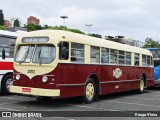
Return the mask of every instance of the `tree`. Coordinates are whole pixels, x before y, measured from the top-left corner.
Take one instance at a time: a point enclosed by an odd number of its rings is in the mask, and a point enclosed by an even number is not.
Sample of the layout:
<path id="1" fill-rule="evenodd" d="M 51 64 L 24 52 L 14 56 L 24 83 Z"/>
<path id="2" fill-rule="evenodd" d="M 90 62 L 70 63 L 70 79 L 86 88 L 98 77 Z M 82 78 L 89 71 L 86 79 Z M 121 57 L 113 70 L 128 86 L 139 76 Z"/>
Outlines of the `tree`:
<path id="1" fill-rule="evenodd" d="M 27 32 L 28 31 L 31 32 L 29 31 L 41 30 L 42 29 L 41 25 L 29 24 L 28 25 L 24 25 L 24 28 L 27 28 Z"/>
<path id="2" fill-rule="evenodd" d="M 147 38 L 146 41 L 145 46 L 144 44 L 143 48 L 160 48 L 160 43 L 159 45 L 158 41 L 155 41 L 151 38 Z"/>
<path id="3" fill-rule="evenodd" d="M 47 29 L 52 27 L 53 26 L 48 26 L 46 23 L 43 27 L 42 25 L 42 29 Z"/>
<path id="4" fill-rule="evenodd" d="M 6 30 L 8 28 L 5 26 L 0 26 L 0 30 Z"/>
<path id="5" fill-rule="evenodd" d="M 17 18 L 14 22 L 14 27 L 20 27 L 20 24 L 18 19 Z"/>
<path id="6" fill-rule="evenodd" d="M 82 34 L 86 34 L 78 29 L 74 29 L 68 28 L 65 26 L 56 26 L 52 27 L 50 26 L 46 29 L 57 30 L 63 30 L 72 32 Z"/>
<path id="7" fill-rule="evenodd" d="M 88 34 L 88 35 L 93 37 L 102 38 L 102 35 L 98 34 L 97 34 L 91 33 L 93 34 Z"/>
<path id="8" fill-rule="evenodd" d="M 74 29 L 68 28 L 65 26 L 48 26 L 47 24 L 43 26 L 39 25 L 31 24 L 27 25 L 24 25 L 24 28 L 27 28 L 27 31 L 31 31 L 44 29 L 51 30 L 63 30 L 72 32 L 82 34 L 86 34 L 78 29 Z"/>
<path id="9" fill-rule="evenodd" d="M 84 34 L 86 34 L 78 29 L 70 29 L 68 30 L 75 33 Z"/>
<path id="10" fill-rule="evenodd" d="M 0 26 L 3 26 L 4 24 L 4 16 L 2 10 L 0 10 Z"/>

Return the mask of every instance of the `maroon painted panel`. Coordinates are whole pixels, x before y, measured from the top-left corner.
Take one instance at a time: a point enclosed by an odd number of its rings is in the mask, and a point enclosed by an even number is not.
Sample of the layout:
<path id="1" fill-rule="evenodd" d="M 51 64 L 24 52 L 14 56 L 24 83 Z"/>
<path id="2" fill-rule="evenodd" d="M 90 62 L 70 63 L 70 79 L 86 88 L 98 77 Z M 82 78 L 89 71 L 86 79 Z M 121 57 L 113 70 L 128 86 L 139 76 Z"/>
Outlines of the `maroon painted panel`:
<path id="1" fill-rule="evenodd" d="M 31 79 L 26 75 L 23 74 L 18 72 L 15 70 L 14 71 L 14 80 L 13 85 L 18 86 L 30 87 L 37 88 L 52 89 L 56 88 L 56 83 L 51 80 L 53 79 L 57 79 L 57 76 L 48 76 L 48 82 L 46 83 L 42 82 L 42 77 L 45 75 L 38 75 L 34 77 Z M 20 76 L 20 80 L 17 80 L 15 79 L 17 74 L 19 73 L 21 77 Z M 52 71 L 52 72 L 47 74 L 47 75 L 51 75 L 55 74 L 56 70 Z M 50 83 L 55 83 L 53 84 L 48 84 Z"/>

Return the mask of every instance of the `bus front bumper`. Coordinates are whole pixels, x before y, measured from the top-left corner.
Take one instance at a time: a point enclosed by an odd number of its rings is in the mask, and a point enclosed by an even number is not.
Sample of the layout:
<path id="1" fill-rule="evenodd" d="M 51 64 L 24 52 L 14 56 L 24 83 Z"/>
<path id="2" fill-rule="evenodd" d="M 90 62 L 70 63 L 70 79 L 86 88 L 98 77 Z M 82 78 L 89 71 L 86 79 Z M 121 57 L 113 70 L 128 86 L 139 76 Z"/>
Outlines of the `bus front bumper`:
<path id="1" fill-rule="evenodd" d="M 47 89 L 35 88 L 29 87 L 15 86 L 10 86 L 10 90 L 8 90 L 12 93 L 15 93 L 28 95 L 39 96 L 53 97 L 57 97 L 60 96 L 60 90 L 58 89 Z"/>

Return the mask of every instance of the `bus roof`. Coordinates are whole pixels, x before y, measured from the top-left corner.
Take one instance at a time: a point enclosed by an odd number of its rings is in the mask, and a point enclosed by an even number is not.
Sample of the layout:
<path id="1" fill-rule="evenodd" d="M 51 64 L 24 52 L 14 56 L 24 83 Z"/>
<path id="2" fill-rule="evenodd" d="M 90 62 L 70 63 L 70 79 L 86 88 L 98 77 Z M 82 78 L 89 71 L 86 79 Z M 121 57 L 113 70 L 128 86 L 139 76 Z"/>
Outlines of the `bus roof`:
<path id="1" fill-rule="evenodd" d="M 0 30 L 0 35 L 7 36 L 17 37 L 19 35 L 25 32 L 26 31 L 18 31 L 12 32 L 10 31 Z"/>
<path id="2" fill-rule="evenodd" d="M 115 42 L 99 38 L 89 36 L 80 34 L 67 31 L 59 30 L 39 30 L 37 31 L 36 31 L 25 33 L 19 36 L 17 42 L 17 43 L 21 43 L 21 39 L 24 37 L 48 37 L 50 38 L 49 43 L 52 43 L 53 41 L 57 43 L 59 43 L 61 41 L 65 41 L 78 43 L 87 44 L 89 45 L 102 47 L 114 49 L 125 51 L 137 53 L 149 55 L 152 55 L 150 51 L 146 49 L 141 48 L 128 45 Z"/>

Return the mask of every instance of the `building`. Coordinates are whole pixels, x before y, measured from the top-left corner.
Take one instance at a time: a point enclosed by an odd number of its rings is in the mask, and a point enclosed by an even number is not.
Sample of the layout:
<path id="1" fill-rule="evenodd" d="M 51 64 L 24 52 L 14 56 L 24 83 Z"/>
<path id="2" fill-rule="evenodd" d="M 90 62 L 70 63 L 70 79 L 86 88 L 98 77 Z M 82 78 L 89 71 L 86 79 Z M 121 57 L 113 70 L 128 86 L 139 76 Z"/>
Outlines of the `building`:
<path id="1" fill-rule="evenodd" d="M 12 27 L 12 22 L 11 22 L 8 20 L 4 20 L 4 25 L 7 27 Z"/>
<path id="2" fill-rule="evenodd" d="M 27 19 L 27 25 L 30 24 L 32 24 L 39 25 L 40 21 L 40 19 L 35 18 L 37 17 L 31 16 Z"/>

